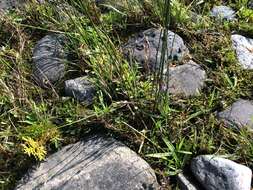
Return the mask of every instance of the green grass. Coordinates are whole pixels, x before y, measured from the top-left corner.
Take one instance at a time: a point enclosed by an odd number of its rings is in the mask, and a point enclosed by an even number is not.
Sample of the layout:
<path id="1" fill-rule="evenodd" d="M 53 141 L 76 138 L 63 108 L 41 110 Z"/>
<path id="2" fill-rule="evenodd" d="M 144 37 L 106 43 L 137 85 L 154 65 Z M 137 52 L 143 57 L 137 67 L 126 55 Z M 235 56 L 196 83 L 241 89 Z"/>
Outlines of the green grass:
<path id="1" fill-rule="evenodd" d="M 208 11 L 215 4 L 221 3 L 221 1 L 206 1 L 202 3 L 172 0 L 170 14 L 165 14 L 160 5 L 164 0 L 154 1 L 150 1 L 125 3 L 122 7 L 108 7 L 113 11 L 103 13 L 91 2 L 73 1 L 69 2 L 77 11 L 69 11 L 65 7 L 60 12 L 55 5 L 28 5 L 23 11 L 11 12 L 0 18 L 0 189 L 11 189 L 26 170 L 45 156 L 56 151 L 64 145 L 77 141 L 87 134 L 102 131 L 109 135 L 121 140 L 143 157 L 155 170 L 159 180 L 162 181 L 171 175 L 172 184 L 166 184 L 166 189 L 175 189 L 177 185 L 173 179 L 175 175 L 189 165 L 191 158 L 200 154 L 220 154 L 229 155 L 229 158 L 253 168 L 253 134 L 245 130 L 238 132 L 224 127 L 223 123 L 216 120 L 216 112 L 224 109 L 239 98 L 253 99 L 252 71 L 242 70 L 231 47 L 230 32 L 235 30 L 252 37 L 252 20 L 250 12 L 246 7 L 246 1 L 230 1 L 231 6 L 239 11 L 238 21 L 231 23 L 217 23 L 209 16 Z M 146 75 L 137 68 L 130 66 L 123 56 L 120 49 L 121 44 L 127 41 L 131 34 L 150 27 L 166 26 L 169 22 L 165 18 L 169 15 L 170 29 L 181 35 L 190 49 L 193 59 L 205 69 L 208 75 L 206 86 L 198 97 L 186 99 L 175 97 L 164 98 L 164 94 L 158 92 L 159 100 L 154 92 L 152 77 Z M 32 78 L 32 49 L 38 40 L 50 32 L 63 33 L 69 38 L 69 44 L 67 48 L 73 59 L 71 63 L 66 63 L 70 71 L 66 76 L 77 76 L 89 74 L 96 85 L 97 91 L 96 102 L 91 106 L 85 106 L 71 99 L 62 98 L 60 89 L 54 88 L 46 90 L 36 86 Z M 201 15 L 201 19 L 197 24 L 191 20 L 191 10 Z"/>

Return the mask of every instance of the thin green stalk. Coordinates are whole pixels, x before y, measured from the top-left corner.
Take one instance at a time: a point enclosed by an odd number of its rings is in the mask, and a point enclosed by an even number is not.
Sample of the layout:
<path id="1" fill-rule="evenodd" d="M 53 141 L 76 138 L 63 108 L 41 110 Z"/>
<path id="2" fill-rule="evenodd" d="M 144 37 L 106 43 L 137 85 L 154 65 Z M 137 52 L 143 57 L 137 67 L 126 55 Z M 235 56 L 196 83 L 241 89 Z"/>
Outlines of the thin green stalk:
<path id="1" fill-rule="evenodd" d="M 155 98 L 154 109 L 157 109 L 158 105 L 162 102 L 161 100 L 165 93 L 167 93 L 168 87 L 166 84 L 166 91 L 164 92 L 163 87 L 164 77 L 164 73 L 165 67 L 166 67 L 170 68 L 167 66 L 168 52 L 168 30 L 170 23 L 170 0 L 164 0 L 164 4 L 162 13 L 163 15 L 162 22 L 163 28 L 161 31 L 160 39 L 161 37 L 162 39 L 162 45 L 160 61 L 161 62 L 157 63 L 158 59 L 156 56 L 155 72 L 154 74 Z M 167 72 L 165 77 L 166 83 L 168 83 L 168 77 Z M 158 71 L 156 68 L 158 64 Z M 159 41 L 159 45 L 160 47 L 160 43 Z M 157 55 L 158 57 L 158 52 Z"/>

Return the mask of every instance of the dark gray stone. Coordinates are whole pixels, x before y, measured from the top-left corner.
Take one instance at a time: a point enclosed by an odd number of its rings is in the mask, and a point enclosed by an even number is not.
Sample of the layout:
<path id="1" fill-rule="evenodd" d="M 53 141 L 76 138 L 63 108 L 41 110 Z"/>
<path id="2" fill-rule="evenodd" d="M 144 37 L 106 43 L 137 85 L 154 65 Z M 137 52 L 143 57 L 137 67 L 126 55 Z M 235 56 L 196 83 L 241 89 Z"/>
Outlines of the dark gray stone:
<path id="1" fill-rule="evenodd" d="M 248 4 L 248 8 L 251 9 L 253 9 L 253 0 L 249 0 Z"/>
<path id="2" fill-rule="evenodd" d="M 232 43 L 237 55 L 239 63 L 241 64 L 244 69 L 253 69 L 253 39 L 247 38 L 243 36 L 236 34 L 231 36 Z"/>
<path id="3" fill-rule="evenodd" d="M 86 104 L 90 104 L 94 101 L 93 100 L 95 93 L 95 88 L 93 84 L 89 81 L 87 77 L 81 77 L 74 79 L 65 81 L 65 94 L 68 96 L 73 97 L 78 100 L 78 101 L 88 103 Z"/>
<path id="4" fill-rule="evenodd" d="M 222 19 L 230 21 L 235 20 L 236 16 L 236 15 L 235 11 L 231 8 L 226 6 L 215 6 L 211 11 L 211 16 L 216 18 L 217 19 Z"/>
<path id="5" fill-rule="evenodd" d="M 129 39 L 128 43 L 123 47 L 123 53 L 127 56 L 129 60 L 133 60 L 137 62 L 140 67 L 146 70 L 154 70 L 159 68 L 159 64 L 155 62 L 160 63 L 161 57 L 162 42 L 160 34 L 161 33 L 161 29 L 152 28 L 140 33 L 134 37 Z M 169 60 L 174 61 L 182 61 L 184 57 L 188 56 L 189 50 L 185 45 L 183 39 L 178 35 L 170 31 L 168 33 L 167 54 L 168 53 L 165 59 L 169 61 Z M 166 73 L 167 66 L 165 70 Z"/>
<path id="6" fill-rule="evenodd" d="M 245 127 L 247 126 L 253 130 L 253 102 L 248 100 L 239 99 L 239 100 L 234 103 L 224 111 L 218 113 L 218 117 L 221 121 L 222 120 L 229 125 L 233 127 L 239 127 L 237 128 Z"/>
<path id="7" fill-rule="evenodd" d="M 195 184 L 194 185 L 192 181 L 189 180 L 187 176 L 181 173 L 179 175 L 178 173 L 177 180 L 180 187 L 180 190 L 200 190 L 202 189 L 198 188 Z"/>
<path id="8" fill-rule="evenodd" d="M 144 160 L 140 158 L 137 154 L 121 143 L 111 138 L 99 137 L 94 137 L 84 141 L 82 141 L 65 147 L 61 150 L 50 156 L 36 168 L 24 177 L 16 188 L 16 190 L 26 190 L 30 189 L 51 190 L 55 189 L 64 190 L 144 190 L 156 190 L 159 188 L 154 171 L 150 167 Z"/>
<path id="9" fill-rule="evenodd" d="M 173 95 L 179 95 L 186 97 L 199 95 L 201 90 L 204 86 L 206 78 L 206 72 L 198 65 L 192 61 L 189 62 L 189 63 L 182 65 L 174 67 L 170 67 L 169 72 L 169 79 L 168 92 Z"/>
<path id="10" fill-rule="evenodd" d="M 251 188 L 252 171 L 247 167 L 236 163 L 227 159 L 222 158 L 211 155 L 203 155 L 197 157 L 192 160 L 191 165 L 191 169 L 197 179 L 203 186 L 207 190 L 250 190 Z"/>
<path id="11" fill-rule="evenodd" d="M 34 72 L 34 76 L 36 80 L 40 86 L 45 87 L 51 86 L 61 81 L 65 73 L 65 67 L 64 63 L 66 62 L 67 55 L 64 49 L 65 36 L 57 34 L 52 34 L 46 36 L 39 41 L 36 45 L 33 52 Z"/>

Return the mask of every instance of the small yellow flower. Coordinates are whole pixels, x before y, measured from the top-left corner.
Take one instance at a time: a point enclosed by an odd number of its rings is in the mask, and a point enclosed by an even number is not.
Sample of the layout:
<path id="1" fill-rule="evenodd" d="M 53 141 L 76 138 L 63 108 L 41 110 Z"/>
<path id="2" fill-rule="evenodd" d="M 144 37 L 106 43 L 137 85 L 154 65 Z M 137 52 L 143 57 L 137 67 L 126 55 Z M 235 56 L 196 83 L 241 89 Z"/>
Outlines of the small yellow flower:
<path id="1" fill-rule="evenodd" d="M 22 141 L 23 140 L 26 142 L 23 144 L 22 145 L 25 155 L 26 154 L 30 156 L 32 155 L 33 156 L 38 160 L 40 161 L 44 159 L 45 159 L 46 153 L 45 147 L 38 142 L 34 141 L 32 138 L 28 137 L 22 137 Z"/>

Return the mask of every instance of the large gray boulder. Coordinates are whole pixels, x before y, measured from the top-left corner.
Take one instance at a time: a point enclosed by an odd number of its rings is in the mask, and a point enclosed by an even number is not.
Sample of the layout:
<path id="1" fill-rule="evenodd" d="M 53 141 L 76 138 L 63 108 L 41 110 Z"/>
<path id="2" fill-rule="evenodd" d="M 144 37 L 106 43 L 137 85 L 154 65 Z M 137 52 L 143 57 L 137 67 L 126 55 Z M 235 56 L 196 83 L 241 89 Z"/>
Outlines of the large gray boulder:
<path id="1" fill-rule="evenodd" d="M 247 167 L 236 163 L 227 159 L 222 158 L 211 155 L 203 155 L 197 157 L 192 160 L 191 165 L 191 169 L 197 179 L 203 186 L 207 190 L 250 190 L 251 188 L 252 171 Z"/>
<path id="2" fill-rule="evenodd" d="M 190 61 L 186 64 L 174 67 L 170 67 L 169 72 L 168 70 L 169 79 L 168 77 L 169 83 L 168 88 L 168 92 L 173 95 L 183 96 L 186 97 L 199 95 L 201 90 L 204 86 L 206 78 L 207 78 L 206 73 L 201 67 L 192 61 Z"/>
<path id="3" fill-rule="evenodd" d="M 74 98 L 80 102 L 84 102 L 88 104 L 90 104 L 94 101 L 93 100 L 95 93 L 95 86 L 89 81 L 87 77 L 80 77 L 78 78 L 65 81 L 65 93 L 66 95 Z"/>
<path id="4" fill-rule="evenodd" d="M 247 38 L 243 36 L 236 34 L 235 34 L 231 36 L 232 44 L 234 49 L 235 49 L 238 59 L 239 63 L 241 64 L 244 69 L 253 69 L 253 39 L 249 38 Z"/>
<path id="5" fill-rule="evenodd" d="M 65 147 L 61 150 L 50 156 L 42 163 L 27 174 L 21 181 L 16 188 L 16 190 L 26 190 L 30 189 L 51 190 L 100 190 L 156 190 L 159 188 L 154 171 L 150 167 L 147 163 L 134 152 L 121 143 L 111 138 L 99 137 L 94 137 L 84 141 L 82 141 Z"/>
<path id="6" fill-rule="evenodd" d="M 216 18 L 217 19 L 222 19 L 230 21 L 235 20 L 236 16 L 236 15 L 235 11 L 231 8 L 226 6 L 215 6 L 211 11 L 211 16 Z"/>
<path id="7" fill-rule="evenodd" d="M 135 36 L 129 39 L 128 43 L 123 47 L 123 51 L 130 61 L 131 60 L 136 61 L 138 65 L 146 70 L 151 70 L 153 71 L 159 68 L 159 64 L 155 63 L 160 63 L 161 59 L 162 42 L 161 37 L 161 29 L 152 28 L 142 32 Z M 165 59 L 168 61 L 181 61 L 189 54 L 189 50 L 185 45 L 183 40 L 180 36 L 176 34 L 171 31 L 168 31 L 167 48 L 166 52 L 167 52 Z M 169 67 L 167 65 L 165 68 Z M 164 72 L 166 72 L 166 68 Z"/>
<path id="8" fill-rule="evenodd" d="M 218 114 L 218 118 L 223 121 L 227 124 L 233 127 L 241 128 L 244 127 L 248 127 L 253 130 L 253 102 L 248 100 L 238 99 L 240 100 L 238 100 L 225 110 L 219 113 Z"/>
<path id="9" fill-rule="evenodd" d="M 64 49 L 65 38 L 63 35 L 57 34 L 49 34 L 51 35 L 47 35 L 38 42 L 34 48 L 33 54 L 34 72 L 34 76 L 37 82 L 40 86 L 45 87 L 51 86 L 61 81 L 65 73 L 65 64 L 67 56 L 67 55 Z"/>

